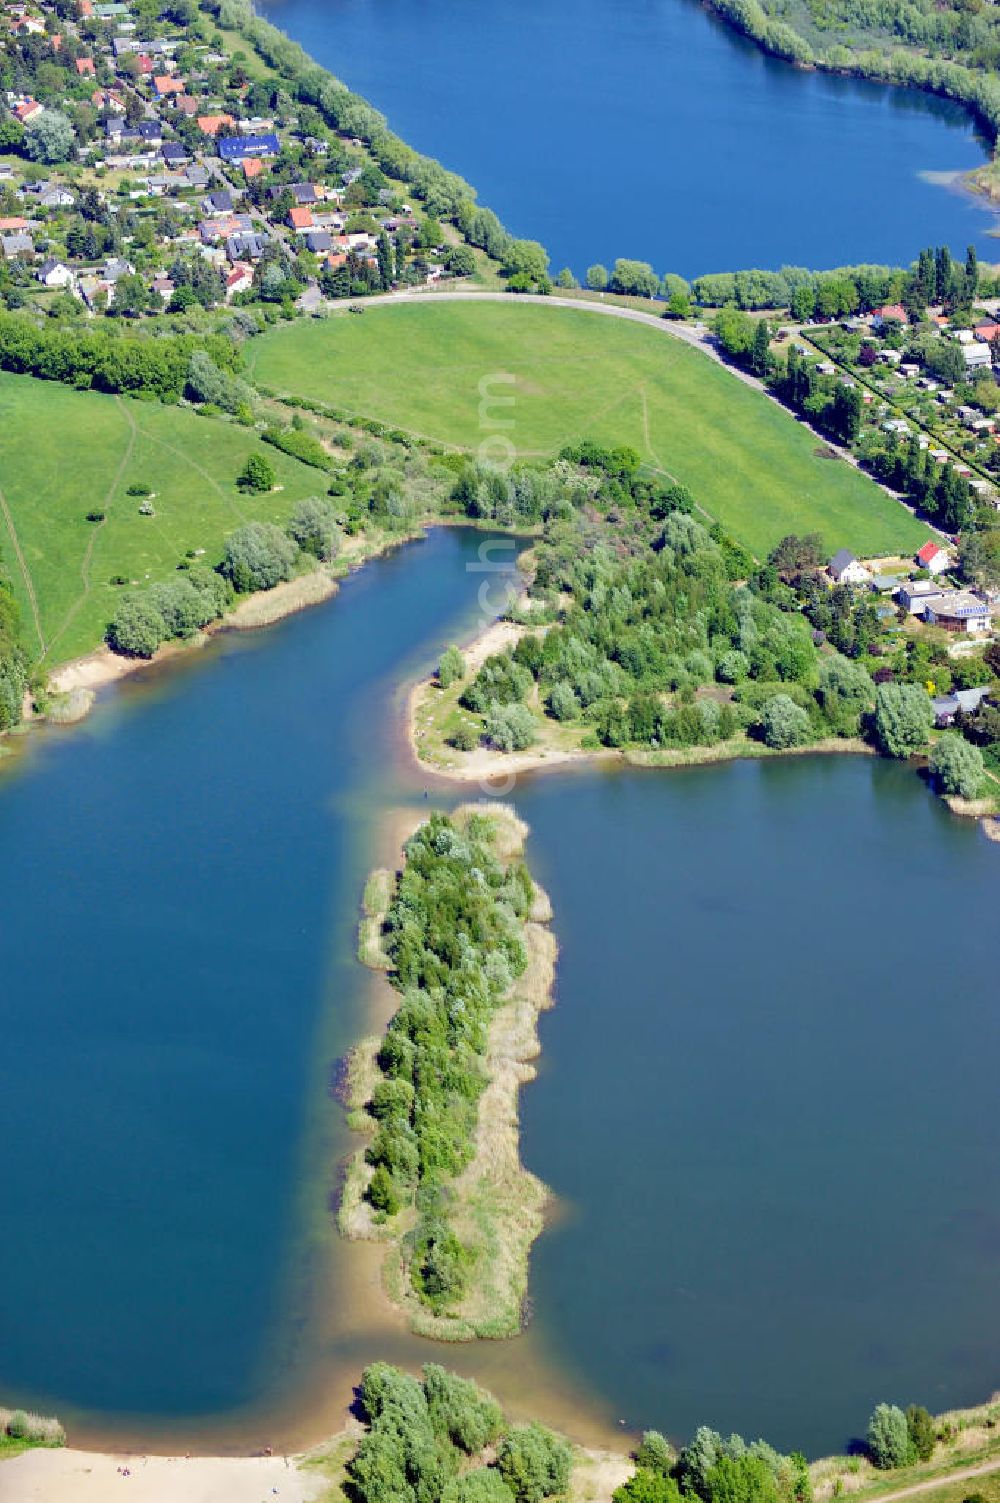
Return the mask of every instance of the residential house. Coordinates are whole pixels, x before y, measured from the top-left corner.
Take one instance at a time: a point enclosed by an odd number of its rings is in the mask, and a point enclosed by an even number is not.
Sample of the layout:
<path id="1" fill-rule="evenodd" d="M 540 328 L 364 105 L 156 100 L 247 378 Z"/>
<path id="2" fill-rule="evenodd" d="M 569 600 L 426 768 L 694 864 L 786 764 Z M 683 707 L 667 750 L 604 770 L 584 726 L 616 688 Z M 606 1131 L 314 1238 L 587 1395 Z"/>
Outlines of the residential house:
<path id="1" fill-rule="evenodd" d="M 107 260 L 101 274 L 104 281 L 112 284 L 127 275 L 135 275 L 135 266 L 126 259 L 118 257 L 112 257 Z"/>
<path id="2" fill-rule="evenodd" d="M 829 560 L 828 571 L 835 584 L 866 584 L 870 582 L 870 571 L 847 549 L 841 549 Z"/>
<path id="3" fill-rule="evenodd" d="M 293 206 L 288 212 L 288 221 L 291 228 L 297 232 L 302 232 L 313 228 L 313 218 L 311 209 L 307 206 Z"/>
<path id="4" fill-rule="evenodd" d="M 907 324 L 907 316 L 905 310 L 901 304 L 884 305 L 874 310 L 872 317 L 873 328 L 880 329 L 887 324 L 894 323 Z"/>
<path id="5" fill-rule="evenodd" d="M 159 296 L 165 304 L 169 303 L 175 289 L 175 283 L 169 276 L 156 276 L 151 283 L 151 290 Z"/>
<path id="6" fill-rule="evenodd" d="M 124 142 L 136 142 L 157 150 L 162 144 L 163 138 L 162 127 L 159 121 L 154 119 L 143 119 L 131 127 L 119 119 L 107 121 L 106 132 L 110 137 L 119 139 Z"/>
<path id="7" fill-rule="evenodd" d="M 94 76 L 96 71 L 94 58 L 87 56 L 75 58 L 75 67 L 76 71 L 79 76 Z"/>
<path id="8" fill-rule="evenodd" d="M 312 229 L 305 235 L 305 243 L 307 250 L 315 254 L 324 254 L 332 248 L 332 238 L 328 231 L 320 229 Z"/>
<path id="9" fill-rule="evenodd" d="M 190 160 L 188 152 L 182 144 L 175 142 L 164 142 L 160 148 L 160 154 L 165 164 L 170 168 L 180 168 Z"/>
<path id="10" fill-rule="evenodd" d="M 231 127 L 234 123 L 232 117 L 224 113 L 202 115 L 198 116 L 196 122 L 203 134 L 215 138 L 223 127 Z"/>
<path id="11" fill-rule="evenodd" d="M 253 267 L 247 263 L 236 261 L 225 277 L 225 298 L 228 303 L 234 296 L 249 290 L 253 284 Z"/>
<path id="12" fill-rule="evenodd" d="M 989 345 L 980 342 L 962 343 L 961 350 L 967 370 L 971 370 L 990 367 L 992 363 L 991 349 Z"/>
<path id="13" fill-rule="evenodd" d="M 50 183 L 41 186 L 37 192 L 37 202 L 40 207 L 48 209 L 73 207 L 76 202 L 75 194 L 64 184 Z"/>
<path id="14" fill-rule="evenodd" d="M 120 92 L 112 89 L 96 89 L 91 96 L 91 103 L 99 110 L 110 110 L 117 114 L 124 115 L 126 108 L 125 100 Z"/>
<path id="15" fill-rule="evenodd" d="M 950 695 L 935 697 L 932 701 L 936 724 L 939 728 L 951 726 L 959 713 L 974 714 L 990 691 L 988 686 L 980 686 L 973 688 L 953 691 Z"/>
<path id="16" fill-rule="evenodd" d="M 941 591 L 940 586 L 929 580 L 915 580 L 905 582 L 898 591 L 898 598 L 902 606 L 912 615 L 924 616 L 928 601 L 940 595 Z"/>
<path id="17" fill-rule="evenodd" d="M 12 112 L 15 117 L 23 126 L 36 119 L 44 111 L 44 107 L 36 100 L 28 98 L 15 105 Z"/>
<path id="18" fill-rule="evenodd" d="M 278 137 L 273 134 L 263 134 L 258 136 L 235 136 L 217 137 L 217 145 L 220 158 L 226 163 L 239 164 L 250 157 L 260 159 L 277 157 L 281 149 Z"/>
<path id="19" fill-rule="evenodd" d="M 933 575 L 941 574 L 947 571 L 951 563 L 950 557 L 946 549 L 940 544 L 933 540 L 929 540 L 915 555 L 915 561 L 918 567 L 925 569 Z"/>
<path id="20" fill-rule="evenodd" d="M 2 249 L 4 259 L 10 260 L 34 257 L 35 252 L 33 242 L 30 235 L 23 232 L 18 231 L 0 236 L 0 249 Z"/>
<path id="21" fill-rule="evenodd" d="M 203 201 L 203 206 L 208 214 L 231 214 L 235 208 L 231 193 L 227 191 L 217 191 L 207 196 Z"/>
<path id="22" fill-rule="evenodd" d="M 158 100 L 185 94 L 185 84 L 183 79 L 175 75 L 165 74 L 152 76 L 152 85 L 154 97 Z"/>
<path id="23" fill-rule="evenodd" d="M 45 286 L 51 288 L 65 288 L 74 286 L 75 278 L 71 269 L 62 261 L 53 257 L 48 257 L 40 266 L 36 274 L 39 281 Z"/>
<path id="24" fill-rule="evenodd" d="M 252 222 L 250 216 L 231 213 L 203 219 L 199 224 L 199 233 L 203 243 L 210 244 L 226 238 L 233 234 L 252 229 Z"/>
<path id="25" fill-rule="evenodd" d="M 946 591 L 928 600 L 925 607 L 924 618 L 929 625 L 937 625 L 948 631 L 971 633 L 989 632 L 992 624 L 991 608 L 985 601 L 966 591 Z"/>
<path id="26" fill-rule="evenodd" d="M 235 233 L 228 237 L 226 243 L 226 255 L 231 263 L 247 260 L 252 261 L 259 260 L 271 238 L 262 232 L 249 230 Z"/>
<path id="27" fill-rule="evenodd" d="M 293 183 L 277 185 L 269 190 L 270 197 L 276 198 L 286 192 L 290 192 L 298 206 L 310 206 L 316 204 L 320 197 L 316 185 L 309 183 Z"/>
<path id="28" fill-rule="evenodd" d="M 29 221 L 22 217 L 18 216 L 0 217 L 0 234 L 9 234 L 27 230 L 29 225 Z"/>

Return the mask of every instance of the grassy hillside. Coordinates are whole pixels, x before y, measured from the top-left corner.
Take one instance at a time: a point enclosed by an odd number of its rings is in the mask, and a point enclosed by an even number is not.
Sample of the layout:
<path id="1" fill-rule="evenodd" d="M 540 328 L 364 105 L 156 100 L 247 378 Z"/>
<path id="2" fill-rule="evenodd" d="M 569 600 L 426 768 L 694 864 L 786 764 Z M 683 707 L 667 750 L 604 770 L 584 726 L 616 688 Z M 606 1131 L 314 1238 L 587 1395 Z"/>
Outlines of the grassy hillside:
<path id="1" fill-rule="evenodd" d="M 29 648 L 50 667 L 94 648 L 101 640 L 121 589 L 109 583 L 117 575 L 136 582 L 170 577 L 188 549 L 204 549 L 206 562 L 214 564 L 221 556 L 224 536 L 247 519 L 284 521 L 297 501 L 324 488 L 322 476 L 271 448 L 266 451 L 283 489 L 266 496 L 245 496 L 236 489 L 235 478 L 259 440 L 252 432 L 184 410 L 73 390 L 56 384 L 0 373 L 0 548 L 18 594 Z M 153 492 L 154 517 L 140 516 L 141 497 L 127 495 L 129 485 L 146 484 Z M 89 511 L 105 512 L 103 524 L 87 521 Z"/>
<path id="2" fill-rule="evenodd" d="M 703 507 L 761 556 L 788 531 L 820 530 L 831 550 L 845 545 L 861 555 L 906 550 L 926 540 L 927 530 L 848 464 L 822 457 L 823 446 L 807 428 L 703 355 L 649 327 L 537 304 L 426 305 L 370 307 L 363 318 L 344 316 L 286 325 L 269 332 L 249 349 L 256 379 L 270 389 L 317 399 L 473 451 L 492 433 L 509 438 L 521 456 L 549 456 L 579 437 L 630 444 L 649 462 L 689 486 Z M 481 413 L 481 379 L 506 373 L 516 376 L 513 385 L 493 385 L 494 396 L 514 395 L 512 407 L 494 407 L 492 416 L 513 421 L 508 429 L 488 425 Z"/>

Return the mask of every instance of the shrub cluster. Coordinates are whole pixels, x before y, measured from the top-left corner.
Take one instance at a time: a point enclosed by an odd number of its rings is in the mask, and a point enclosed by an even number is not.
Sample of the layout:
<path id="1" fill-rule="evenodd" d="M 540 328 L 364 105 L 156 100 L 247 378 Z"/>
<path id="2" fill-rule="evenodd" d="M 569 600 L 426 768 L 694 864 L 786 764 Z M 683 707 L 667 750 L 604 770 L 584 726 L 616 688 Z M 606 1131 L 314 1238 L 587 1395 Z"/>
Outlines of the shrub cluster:
<path id="1" fill-rule="evenodd" d="M 151 658 L 160 644 L 166 640 L 188 638 L 222 615 L 230 598 L 229 587 L 221 575 L 207 568 L 191 568 L 172 580 L 155 584 L 144 590 L 131 592 L 123 596 L 107 631 L 107 641 L 114 651 L 131 657 Z"/>
<path id="2" fill-rule="evenodd" d="M 475 1384 L 432 1364 L 424 1365 L 421 1382 L 382 1362 L 364 1369 L 359 1395 L 370 1426 L 348 1468 L 350 1492 L 362 1503 L 535 1503 L 564 1492 L 569 1480 L 571 1453 L 565 1442 L 536 1424 L 507 1429 L 499 1405 Z M 496 1462 L 469 1467 L 468 1464 L 496 1443 Z"/>
<path id="3" fill-rule="evenodd" d="M 160 644 L 172 638 L 186 639 L 223 615 L 233 595 L 269 589 L 291 576 L 300 552 L 325 561 L 335 558 L 341 538 L 332 504 L 324 498 L 308 498 L 299 503 L 285 531 L 270 523 L 251 522 L 234 531 L 226 540 L 224 557 L 216 571 L 201 567 L 185 567 L 176 578 L 124 594 L 106 631 L 106 641 L 116 651 L 127 656 L 151 658 Z M 3 596 L 0 590 L 0 717 L 3 699 L 2 621 Z"/>
<path id="4" fill-rule="evenodd" d="M 0 1437 L 6 1437 L 13 1441 L 24 1442 L 31 1446 L 61 1447 L 65 1445 L 66 1439 L 65 1431 L 58 1419 L 19 1409 L 13 1410 L 0 1407 Z"/>

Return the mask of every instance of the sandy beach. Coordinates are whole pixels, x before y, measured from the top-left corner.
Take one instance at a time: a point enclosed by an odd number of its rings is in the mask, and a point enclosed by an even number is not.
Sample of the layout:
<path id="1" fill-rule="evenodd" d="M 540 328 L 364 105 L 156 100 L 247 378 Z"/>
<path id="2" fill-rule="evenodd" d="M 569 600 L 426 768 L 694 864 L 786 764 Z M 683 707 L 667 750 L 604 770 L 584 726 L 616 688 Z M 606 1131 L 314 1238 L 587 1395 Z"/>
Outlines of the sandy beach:
<path id="1" fill-rule="evenodd" d="M 273 1457 L 220 1458 L 143 1456 L 90 1453 L 71 1449 L 35 1449 L 0 1464 L 0 1503 L 106 1503 L 119 1496 L 137 1503 L 283 1503 L 307 1503 L 320 1497 L 326 1480 L 299 1470 L 295 1458 Z"/>

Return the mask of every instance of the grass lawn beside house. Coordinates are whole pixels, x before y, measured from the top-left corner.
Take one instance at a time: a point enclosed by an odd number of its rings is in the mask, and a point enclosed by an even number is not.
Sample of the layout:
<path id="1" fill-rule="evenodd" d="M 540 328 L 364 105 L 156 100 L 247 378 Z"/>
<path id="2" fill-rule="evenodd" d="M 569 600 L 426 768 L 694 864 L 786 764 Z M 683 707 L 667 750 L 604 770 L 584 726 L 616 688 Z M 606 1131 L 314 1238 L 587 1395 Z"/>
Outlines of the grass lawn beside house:
<path id="1" fill-rule="evenodd" d="M 50 668 L 98 647 L 122 590 L 109 581 L 119 575 L 137 584 L 171 577 L 188 549 L 205 549 L 203 562 L 214 566 L 221 558 L 225 536 L 247 520 L 285 522 L 298 500 L 325 491 L 325 476 L 261 443 L 253 432 L 219 419 L 201 418 L 187 410 L 75 390 L 58 384 L 0 372 L 0 554 L 18 595 L 28 648 Z M 243 495 L 234 483 L 249 453 L 262 450 L 275 470 L 278 489 L 267 495 Z M 153 492 L 153 517 L 140 515 L 141 496 L 127 494 L 129 485 L 146 484 Z M 90 511 L 105 513 L 103 524 L 86 520 Z"/>
<path id="2" fill-rule="evenodd" d="M 645 462 L 689 486 L 701 506 L 762 557 L 786 532 L 820 531 L 830 552 L 844 545 L 860 556 L 911 550 L 926 540 L 928 530 L 855 468 L 830 456 L 819 438 L 777 405 L 683 342 L 639 324 L 512 299 L 510 306 L 495 303 L 368 306 L 362 318 L 345 314 L 280 326 L 251 342 L 247 352 L 257 382 L 279 393 L 308 397 L 474 453 L 488 436 L 506 438 L 523 458 L 551 457 L 566 443 L 586 437 L 635 447 Z M 513 404 L 482 411 L 482 379 L 508 374 L 516 380 L 488 387 L 494 397 L 514 397 Z"/>

